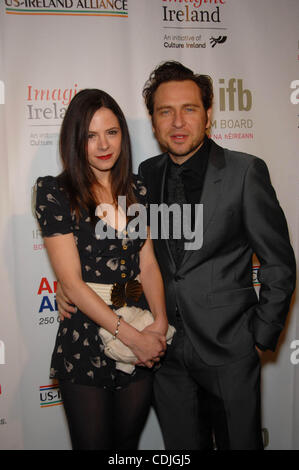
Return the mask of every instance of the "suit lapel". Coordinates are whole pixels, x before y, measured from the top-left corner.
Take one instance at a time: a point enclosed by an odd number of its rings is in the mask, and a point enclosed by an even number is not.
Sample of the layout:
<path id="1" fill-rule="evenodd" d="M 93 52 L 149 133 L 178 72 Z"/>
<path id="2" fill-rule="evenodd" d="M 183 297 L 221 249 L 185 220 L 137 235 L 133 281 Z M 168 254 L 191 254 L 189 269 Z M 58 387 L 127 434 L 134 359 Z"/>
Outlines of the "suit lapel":
<path id="1" fill-rule="evenodd" d="M 159 205 L 165 202 L 165 187 L 167 174 L 168 162 L 168 154 L 163 154 L 160 159 L 155 171 L 154 178 L 155 183 L 151 185 L 153 191 L 151 197 L 151 201 Z M 157 240 L 163 247 L 166 251 L 171 265 L 170 267 L 175 271 L 176 269 L 176 265 L 169 246 L 169 240 L 160 238 Z M 165 219 L 162 215 L 161 219 L 161 223 L 163 228 L 162 232 L 166 233 Z"/>
<path id="2" fill-rule="evenodd" d="M 201 200 L 201 204 L 203 204 L 203 211 L 204 215 L 203 220 L 203 233 L 205 233 L 207 229 L 208 225 L 212 218 L 217 207 L 219 198 L 221 193 L 221 186 L 223 175 L 223 170 L 225 166 L 224 150 L 213 142 L 211 148 L 209 157 L 209 161 L 205 178 L 204 183 Z"/>

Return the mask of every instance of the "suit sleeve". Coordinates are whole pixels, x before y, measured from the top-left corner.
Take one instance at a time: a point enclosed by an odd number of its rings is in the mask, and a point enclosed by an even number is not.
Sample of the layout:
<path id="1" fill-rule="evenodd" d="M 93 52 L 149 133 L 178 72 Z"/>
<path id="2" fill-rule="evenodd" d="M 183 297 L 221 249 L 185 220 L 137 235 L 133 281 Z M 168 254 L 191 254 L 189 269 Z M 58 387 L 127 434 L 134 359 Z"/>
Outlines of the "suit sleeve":
<path id="1" fill-rule="evenodd" d="M 142 163 L 139 165 L 138 172 L 138 177 L 141 178 L 144 182 L 145 180 L 145 173 L 143 169 L 144 165 Z"/>
<path id="2" fill-rule="evenodd" d="M 280 206 L 270 180 L 269 172 L 265 163 L 257 158 L 252 161 L 247 170 L 244 183 L 243 206 L 244 222 L 249 242 L 260 262 L 260 266 L 258 278 L 261 285 L 259 300 L 252 313 L 250 325 L 256 343 L 264 349 L 269 349 L 274 351 L 281 331 L 284 326 L 288 312 L 292 294 L 295 288 L 296 274 L 296 267 L 294 253 L 290 243 L 287 224 L 284 214 Z"/>

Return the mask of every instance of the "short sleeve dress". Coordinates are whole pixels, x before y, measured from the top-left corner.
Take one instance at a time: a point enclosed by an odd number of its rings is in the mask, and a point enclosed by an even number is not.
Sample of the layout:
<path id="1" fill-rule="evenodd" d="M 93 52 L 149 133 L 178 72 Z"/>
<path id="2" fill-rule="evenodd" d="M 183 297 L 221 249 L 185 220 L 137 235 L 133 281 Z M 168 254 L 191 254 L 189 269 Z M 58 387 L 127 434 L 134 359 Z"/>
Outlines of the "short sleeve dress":
<path id="1" fill-rule="evenodd" d="M 71 210 L 66 192 L 60 183 L 58 177 L 48 176 L 36 179 L 36 214 L 43 236 L 48 237 L 71 233 L 73 234 L 79 253 L 82 271 L 82 279 L 86 282 L 108 284 L 123 283 L 136 278 L 140 271 L 139 266 L 139 253 L 145 242 L 144 238 L 129 238 L 126 231 L 122 232 L 122 236 L 112 238 L 99 238 L 87 212 L 83 212 L 78 222 Z M 50 377 L 61 381 L 65 380 L 84 385 L 92 385 L 114 390 L 120 389 L 150 373 L 149 369 L 137 366 L 132 374 L 127 374 L 115 368 L 115 362 L 104 354 L 104 348 L 99 333 L 100 326 L 78 309 L 71 319 L 65 319 L 60 323 L 51 362 Z M 132 184 L 138 203 L 147 206 L 146 197 L 146 189 L 142 181 L 134 174 Z M 142 295 L 137 302 L 132 299 L 127 301 L 128 306 L 136 306 L 140 308 L 148 308 L 144 295 Z M 99 223 L 106 224 L 99 219 Z"/>

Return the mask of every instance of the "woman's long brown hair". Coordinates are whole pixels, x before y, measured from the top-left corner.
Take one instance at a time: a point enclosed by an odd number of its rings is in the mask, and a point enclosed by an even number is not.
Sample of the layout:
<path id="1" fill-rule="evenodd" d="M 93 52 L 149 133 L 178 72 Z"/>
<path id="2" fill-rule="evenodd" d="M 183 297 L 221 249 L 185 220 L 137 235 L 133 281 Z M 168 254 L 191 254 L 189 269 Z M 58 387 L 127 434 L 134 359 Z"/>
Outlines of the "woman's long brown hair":
<path id="1" fill-rule="evenodd" d="M 87 147 L 90 121 L 97 110 L 103 107 L 110 109 L 118 119 L 122 135 L 121 152 L 119 157 L 111 171 L 111 187 L 113 199 L 117 205 L 117 196 L 126 196 L 127 206 L 137 201 L 132 186 L 132 159 L 130 138 L 127 124 L 123 113 L 116 101 L 108 94 L 102 90 L 94 89 L 85 89 L 77 93 L 70 103 L 65 115 L 60 132 L 59 148 L 63 166 L 63 171 L 59 178 L 69 197 L 71 208 L 75 212 L 78 220 L 83 208 L 88 211 L 93 221 L 95 221 L 95 208 L 100 201 L 97 201 L 94 190 L 96 185 L 99 184 L 93 172 L 88 163 L 87 152 Z"/>

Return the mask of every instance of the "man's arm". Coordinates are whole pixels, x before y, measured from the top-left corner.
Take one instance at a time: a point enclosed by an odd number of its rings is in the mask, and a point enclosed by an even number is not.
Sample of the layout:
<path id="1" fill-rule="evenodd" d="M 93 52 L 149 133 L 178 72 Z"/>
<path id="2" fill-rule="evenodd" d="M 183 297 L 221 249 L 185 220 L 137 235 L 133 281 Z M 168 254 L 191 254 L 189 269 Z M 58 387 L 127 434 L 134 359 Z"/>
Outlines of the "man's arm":
<path id="1" fill-rule="evenodd" d="M 295 288 L 296 274 L 296 264 L 293 250 L 290 243 L 286 219 L 277 199 L 274 189 L 271 184 L 269 173 L 266 165 L 261 159 L 255 158 L 248 167 L 244 183 L 243 202 L 243 218 L 250 244 L 260 261 L 260 267 L 258 277 L 261 287 L 259 297 L 259 304 L 253 308 L 250 325 L 257 344 L 266 349 L 274 350 L 281 332 L 284 326 L 288 312 L 292 294 Z"/>
<path id="2" fill-rule="evenodd" d="M 146 178 L 146 176 L 144 170 L 144 165 L 142 162 L 139 166 L 138 171 L 138 175 L 144 182 Z"/>
<path id="3" fill-rule="evenodd" d="M 71 318 L 71 314 L 72 314 L 76 313 L 77 309 L 77 307 L 73 305 L 70 299 L 65 294 L 59 281 L 57 283 L 56 296 L 56 300 L 58 308 L 59 313 L 60 321 L 63 321 L 65 317 L 66 318 Z"/>

